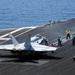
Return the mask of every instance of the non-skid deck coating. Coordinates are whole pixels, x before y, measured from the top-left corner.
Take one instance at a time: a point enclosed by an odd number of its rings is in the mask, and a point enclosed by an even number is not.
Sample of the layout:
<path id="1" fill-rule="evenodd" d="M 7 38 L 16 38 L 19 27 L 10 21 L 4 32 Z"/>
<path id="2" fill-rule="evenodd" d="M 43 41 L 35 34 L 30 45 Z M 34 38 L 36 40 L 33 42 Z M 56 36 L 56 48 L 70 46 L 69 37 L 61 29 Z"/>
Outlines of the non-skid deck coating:
<path id="1" fill-rule="evenodd" d="M 57 49 L 56 52 L 53 53 L 49 52 L 47 57 L 46 55 L 44 56 L 37 56 L 39 57 L 35 56 L 36 57 L 30 56 L 22 56 L 18 58 L 18 56 L 14 56 L 9 52 L 4 51 L 0 51 L 0 75 L 75 75 L 75 62 L 73 61 L 73 57 L 75 54 L 75 46 L 72 46 L 72 40 L 71 40 L 67 41 L 67 42 L 63 44 L 63 46 Z M 20 30 L 20 31 L 15 33 L 14 36 L 17 36 L 20 32 L 20 34 L 22 33 L 25 33 L 21 35 L 15 38 L 20 42 L 24 42 L 27 35 L 30 34 L 33 36 L 38 33 L 44 36 L 48 36 L 46 37 L 50 40 L 49 41 L 50 44 L 55 42 L 57 41 L 57 37 L 60 36 L 63 38 L 65 38 L 66 35 L 65 30 L 67 29 L 71 29 L 71 34 L 75 33 L 74 32 L 75 24 L 75 20 L 73 23 L 73 21 L 71 22 L 67 22 L 56 24 L 55 24 L 52 26 L 47 25 L 47 26 L 37 28 L 30 31 L 26 33 L 23 32 L 26 32 L 27 30 L 27 29 Z M 1 44 L 6 44 L 13 43 L 10 40 L 8 41 L 1 41 Z"/>

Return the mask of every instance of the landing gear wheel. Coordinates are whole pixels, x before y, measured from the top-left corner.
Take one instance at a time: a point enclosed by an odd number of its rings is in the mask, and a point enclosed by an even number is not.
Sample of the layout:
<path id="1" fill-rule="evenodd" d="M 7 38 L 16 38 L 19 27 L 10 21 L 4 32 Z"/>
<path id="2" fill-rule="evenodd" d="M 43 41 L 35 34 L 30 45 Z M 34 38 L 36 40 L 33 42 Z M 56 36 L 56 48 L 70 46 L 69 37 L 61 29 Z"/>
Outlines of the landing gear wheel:
<path id="1" fill-rule="evenodd" d="M 54 53 L 54 51 L 51 52 Z"/>

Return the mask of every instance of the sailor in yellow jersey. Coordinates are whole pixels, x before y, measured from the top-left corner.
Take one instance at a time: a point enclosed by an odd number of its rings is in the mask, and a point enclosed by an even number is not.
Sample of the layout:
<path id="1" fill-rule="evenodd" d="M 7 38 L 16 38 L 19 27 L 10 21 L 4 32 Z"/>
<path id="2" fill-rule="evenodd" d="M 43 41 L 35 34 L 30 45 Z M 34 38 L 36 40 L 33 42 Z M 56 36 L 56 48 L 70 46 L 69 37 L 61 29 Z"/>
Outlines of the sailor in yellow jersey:
<path id="1" fill-rule="evenodd" d="M 71 31 L 70 30 L 66 30 L 66 34 L 67 34 L 66 38 L 68 41 L 68 37 L 70 40 L 70 35 Z"/>

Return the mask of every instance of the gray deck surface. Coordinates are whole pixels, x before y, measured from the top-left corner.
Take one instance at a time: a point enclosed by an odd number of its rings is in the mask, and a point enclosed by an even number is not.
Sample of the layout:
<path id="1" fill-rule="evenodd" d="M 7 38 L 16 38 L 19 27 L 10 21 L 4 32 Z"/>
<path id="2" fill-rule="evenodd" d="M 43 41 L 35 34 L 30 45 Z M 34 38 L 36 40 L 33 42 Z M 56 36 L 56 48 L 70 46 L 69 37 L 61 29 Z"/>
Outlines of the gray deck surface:
<path id="1" fill-rule="evenodd" d="M 0 51 L 0 75 L 75 75 L 75 63 L 72 58 L 73 58 L 73 57 L 75 54 L 75 46 L 72 46 L 72 40 L 68 40 L 68 41 L 64 43 L 62 47 L 58 48 L 54 53 L 49 52 L 47 57 L 46 55 L 44 56 L 40 56 L 36 57 L 35 55 L 35 57 L 31 56 L 20 56 L 22 57 L 14 55 L 13 55 L 9 52 L 4 51 Z M 44 36 L 48 36 L 47 37 L 49 40 L 49 44 L 52 43 L 56 42 L 57 41 L 57 37 L 60 36 L 63 38 L 67 37 L 66 36 L 65 30 L 67 29 L 71 29 L 71 33 L 72 35 L 75 31 L 74 32 L 75 28 L 75 21 L 70 22 L 69 20 L 68 22 L 60 23 L 53 24 L 52 26 L 49 25 L 37 28 L 31 31 L 26 33 L 23 32 L 27 31 L 29 29 L 25 29 L 24 31 L 24 29 L 18 32 L 14 33 L 14 36 L 17 36 L 19 34 L 24 33 L 24 34 L 21 35 L 15 38 L 20 42 L 24 42 L 27 35 L 30 34 L 33 36 L 36 34 L 40 34 Z M 0 41 L 4 43 L 1 44 L 8 44 L 13 42 L 10 41 L 4 41 L 6 42 Z M 5 32 L 7 31 L 8 32 L 6 29 Z M 4 32 L 3 35 L 5 34 Z"/>

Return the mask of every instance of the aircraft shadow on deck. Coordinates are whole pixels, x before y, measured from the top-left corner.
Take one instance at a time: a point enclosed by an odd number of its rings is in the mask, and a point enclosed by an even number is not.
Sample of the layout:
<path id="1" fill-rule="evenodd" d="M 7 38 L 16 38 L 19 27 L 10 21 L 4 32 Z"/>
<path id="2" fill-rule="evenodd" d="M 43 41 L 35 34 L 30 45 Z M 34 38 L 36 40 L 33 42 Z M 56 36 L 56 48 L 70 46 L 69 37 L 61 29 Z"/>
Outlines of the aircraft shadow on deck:
<path id="1" fill-rule="evenodd" d="M 48 59 L 53 60 L 58 60 L 64 58 L 62 57 L 58 57 L 50 55 L 51 56 L 43 55 L 38 56 L 40 55 L 36 56 L 35 54 L 34 56 L 28 55 L 0 55 L 0 58 L 9 58 L 7 59 L 11 58 L 11 60 L 4 60 L 0 62 L 27 62 L 38 63 L 37 60 L 43 60 L 41 59 L 46 60 L 50 60 Z M 12 59 L 13 57 L 14 59 Z M 15 58 L 16 58 L 17 59 L 15 59 Z"/>

